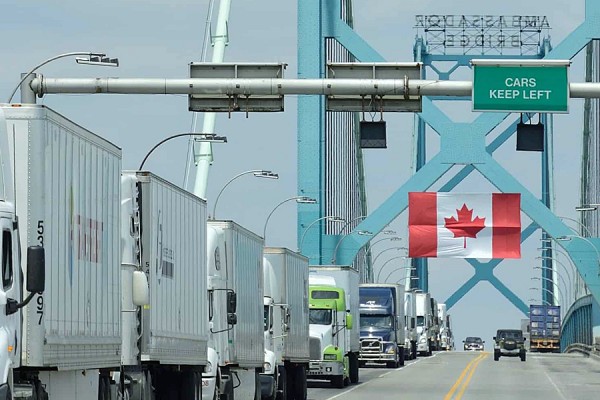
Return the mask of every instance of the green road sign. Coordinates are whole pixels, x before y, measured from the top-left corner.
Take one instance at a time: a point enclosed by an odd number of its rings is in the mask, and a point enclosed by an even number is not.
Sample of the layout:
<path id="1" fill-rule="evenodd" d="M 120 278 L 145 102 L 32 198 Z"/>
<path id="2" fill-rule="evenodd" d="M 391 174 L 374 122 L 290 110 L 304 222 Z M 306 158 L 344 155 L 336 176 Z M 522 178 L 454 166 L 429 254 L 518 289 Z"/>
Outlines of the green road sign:
<path id="1" fill-rule="evenodd" d="M 553 60 L 543 60 L 527 61 L 513 60 L 509 61 L 503 60 L 472 60 L 474 73 L 472 98 L 474 111 L 533 112 L 568 113 L 568 66 L 571 61 Z"/>

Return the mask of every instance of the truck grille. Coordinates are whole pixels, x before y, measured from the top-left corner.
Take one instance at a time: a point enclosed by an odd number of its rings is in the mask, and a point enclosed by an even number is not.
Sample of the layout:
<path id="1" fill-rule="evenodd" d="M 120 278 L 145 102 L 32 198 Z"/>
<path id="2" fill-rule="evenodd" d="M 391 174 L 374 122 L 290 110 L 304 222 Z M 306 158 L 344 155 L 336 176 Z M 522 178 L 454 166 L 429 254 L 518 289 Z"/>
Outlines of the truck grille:
<path id="1" fill-rule="evenodd" d="M 382 345 L 380 340 L 376 339 L 362 339 L 361 342 L 360 353 L 363 354 L 380 354 L 382 351 Z"/>
<path id="2" fill-rule="evenodd" d="M 317 338 L 310 337 L 309 342 L 309 348 L 310 360 L 321 360 L 321 344 L 319 339 Z"/>

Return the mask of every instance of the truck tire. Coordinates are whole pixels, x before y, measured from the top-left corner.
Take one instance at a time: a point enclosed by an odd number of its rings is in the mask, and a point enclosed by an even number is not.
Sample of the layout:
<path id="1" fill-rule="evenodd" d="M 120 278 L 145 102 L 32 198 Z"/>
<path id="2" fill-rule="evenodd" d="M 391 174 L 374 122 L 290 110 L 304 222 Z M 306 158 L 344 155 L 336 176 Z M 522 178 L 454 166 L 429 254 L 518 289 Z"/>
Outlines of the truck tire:
<path id="1" fill-rule="evenodd" d="M 525 362 L 526 360 L 526 353 L 521 353 L 520 358 L 522 362 Z"/>
<path id="2" fill-rule="evenodd" d="M 307 400 L 307 387 L 306 370 L 304 365 L 296 365 L 293 369 L 293 373 L 289 371 L 288 375 L 291 377 L 288 381 L 288 395 L 287 400 Z"/>
<path id="3" fill-rule="evenodd" d="M 335 376 L 330 379 L 331 384 L 333 387 L 341 389 L 345 387 L 345 377 L 342 375 L 338 376 Z"/>
<path id="4" fill-rule="evenodd" d="M 416 341 L 411 341 L 411 347 L 412 359 L 416 359 L 418 355 L 417 354 L 417 345 Z"/>
<path id="5" fill-rule="evenodd" d="M 500 354 L 498 352 L 494 352 L 494 361 L 498 361 L 500 357 Z"/>
<path id="6" fill-rule="evenodd" d="M 277 387 L 275 399 L 278 400 L 286 400 L 288 391 L 287 387 L 288 383 L 286 369 L 284 366 L 277 366 L 277 376 L 276 387 Z M 289 377 L 293 377 L 292 375 Z M 259 383 L 260 386 L 260 380 Z M 259 398 L 260 400 L 260 395 Z"/>
<path id="7" fill-rule="evenodd" d="M 298 367 L 294 365 L 287 365 L 286 363 L 285 368 L 286 372 L 286 376 L 290 378 L 287 380 L 286 389 L 286 400 L 295 400 L 295 395 L 296 387 L 298 383 L 297 380 L 297 371 Z"/>
<path id="8" fill-rule="evenodd" d="M 260 374 L 258 370 L 259 369 L 255 370 L 255 391 L 254 400 L 261 400 L 261 394 L 262 396 L 261 389 Z"/>
<path id="9" fill-rule="evenodd" d="M 398 348 L 399 360 L 399 366 L 404 366 L 405 364 L 405 350 L 403 346 L 402 346 Z"/>
<path id="10" fill-rule="evenodd" d="M 349 358 L 349 373 L 350 383 L 354 384 L 359 382 L 359 367 L 358 356 L 354 353 L 350 353 Z"/>

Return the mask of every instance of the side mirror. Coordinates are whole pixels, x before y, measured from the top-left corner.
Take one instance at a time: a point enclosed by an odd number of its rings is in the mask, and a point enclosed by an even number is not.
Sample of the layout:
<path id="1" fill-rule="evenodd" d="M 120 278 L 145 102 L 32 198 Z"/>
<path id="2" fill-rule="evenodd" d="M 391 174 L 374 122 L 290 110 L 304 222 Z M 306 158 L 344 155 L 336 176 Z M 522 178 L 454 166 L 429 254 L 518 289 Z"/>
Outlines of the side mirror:
<path id="1" fill-rule="evenodd" d="M 45 251 L 43 247 L 39 246 L 30 246 L 27 250 L 27 281 L 26 286 L 28 292 L 35 293 L 42 293 L 45 289 Z"/>
<path id="2" fill-rule="evenodd" d="M 463 340 L 462 343 L 465 343 L 465 340 Z"/>
<path id="3" fill-rule="evenodd" d="M 485 341 L 482 341 L 482 343 L 485 343 Z"/>
<path id="4" fill-rule="evenodd" d="M 352 314 L 346 314 L 346 328 L 348 329 L 352 329 L 353 325 L 353 318 Z"/>
<path id="5" fill-rule="evenodd" d="M 525 338 L 523 338 L 524 343 L 527 339 Z"/>
<path id="6" fill-rule="evenodd" d="M 230 325 L 236 325 L 237 323 L 237 315 L 234 313 L 228 313 L 227 318 L 227 323 Z"/>
<path id="7" fill-rule="evenodd" d="M 232 291 L 228 291 L 227 294 L 227 312 L 231 314 L 231 313 L 235 313 L 237 308 L 237 297 L 236 293 Z"/>
<path id="8" fill-rule="evenodd" d="M 142 271 L 137 270 L 133 272 L 132 283 L 132 292 L 133 304 L 137 306 L 143 306 L 149 304 L 149 289 L 148 282 L 146 274 Z"/>
<path id="9" fill-rule="evenodd" d="M 497 340 L 496 337 L 493 337 L 493 340 L 496 341 Z"/>

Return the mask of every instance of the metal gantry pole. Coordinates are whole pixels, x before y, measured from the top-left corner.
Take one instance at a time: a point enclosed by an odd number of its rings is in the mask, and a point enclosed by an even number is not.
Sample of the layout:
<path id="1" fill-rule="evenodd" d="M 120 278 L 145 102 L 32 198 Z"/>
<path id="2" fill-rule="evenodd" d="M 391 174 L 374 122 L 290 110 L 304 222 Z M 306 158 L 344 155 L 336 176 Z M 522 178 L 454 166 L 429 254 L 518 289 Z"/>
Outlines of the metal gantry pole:
<path id="1" fill-rule="evenodd" d="M 403 79 L 304 79 L 222 78 L 72 78 L 49 78 L 39 75 L 30 84 L 33 91 L 38 95 L 63 93 L 78 94 L 187 94 L 260 95 L 369 95 L 384 96 L 388 95 L 429 96 L 448 96 L 471 97 L 473 85 L 471 81 L 455 81 Z M 571 98 L 600 98 L 600 83 L 569 83 Z"/>

